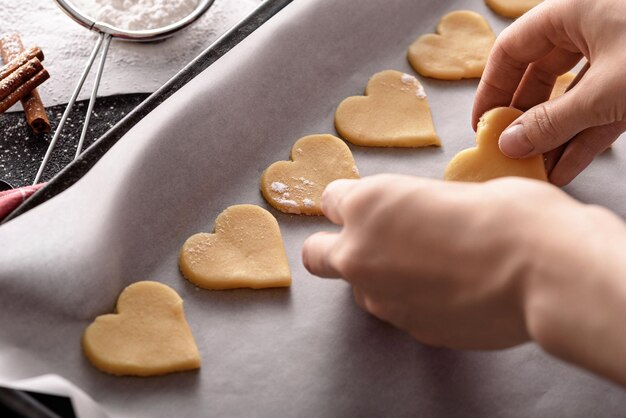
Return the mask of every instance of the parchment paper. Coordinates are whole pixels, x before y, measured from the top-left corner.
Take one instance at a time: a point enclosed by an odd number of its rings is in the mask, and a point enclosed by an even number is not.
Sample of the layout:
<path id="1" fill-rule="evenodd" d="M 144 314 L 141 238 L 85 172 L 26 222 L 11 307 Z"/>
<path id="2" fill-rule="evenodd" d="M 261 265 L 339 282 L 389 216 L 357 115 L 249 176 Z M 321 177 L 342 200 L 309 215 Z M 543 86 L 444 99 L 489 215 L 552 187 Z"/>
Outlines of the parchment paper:
<path id="1" fill-rule="evenodd" d="M 362 92 L 369 77 L 379 70 L 396 69 L 413 73 L 405 60 L 406 47 L 420 34 L 432 31 L 440 15 L 462 7 L 481 12 L 499 32 L 509 23 L 490 12 L 481 0 L 441 1 L 390 0 L 349 1 L 321 0 L 294 2 L 139 123 L 84 178 L 66 192 L 0 228 L 0 376 L 5 379 L 20 379 L 48 373 L 60 374 L 85 390 L 113 416 L 127 417 L 224 416 L 492 416 L 511 417 L 534 416 L 621 416 L 626 406 L 626 396 L 619 387 L 552 358 L 532 344 L 501 352 L 462 352 L 424 347 L 394 328 L 363 313 L 353 304 L 349 287 L 344 282 L 312 278 L 300 264 L 301 243 L 310 233 L 333 228 L 325 219 L 275 214 L 280 224 L 294 276 L 292 289 L 219 291 L 199 290 L 181 277 L 177 265 L 177 251 L 188 236 L 200 231 L 211 231 L 215 217 L 230 204 L 251 203 L 267 207 L 258 190 L 259 175 L 272 162 L 288 158 L 290 147 L 301 135 L 333 132 L 333 110 L 342 99 Z M 98 315 L 111 312 L 122 287 L 139 280 L 157 280 L 172 286 L 185 301 L 186 314 L 204 360 L 200 371 L 147 379 L 111 377 L 96 370 L 82 356 L 80 345 L 81 332 Z M 361 173 L 398 172 L 439 178 L 451 156 L 474 142 L 469 116 L 477 81 L 445 82 L 422 79 L 431 104 L 435 123 L 444 145 L 441 149 L 408 150 L 352 148 Z M 567 189 L 578 198 L 610 207 L 622 216 L 626 215 L 626 194 L 621 186 L 626 167 L 623 141 L 601 157 Z"/>

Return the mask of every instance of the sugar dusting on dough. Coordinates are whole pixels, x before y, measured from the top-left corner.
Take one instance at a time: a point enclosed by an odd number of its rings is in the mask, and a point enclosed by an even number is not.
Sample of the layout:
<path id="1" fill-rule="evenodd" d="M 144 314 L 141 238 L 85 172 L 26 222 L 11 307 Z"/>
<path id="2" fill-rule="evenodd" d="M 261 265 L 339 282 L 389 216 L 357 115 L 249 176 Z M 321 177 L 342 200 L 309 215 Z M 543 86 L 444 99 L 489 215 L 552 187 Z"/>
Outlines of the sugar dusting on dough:
<path id="1" fill-rule="evenodd" d="M 272 191 L 279 193 L 285 193 L 289 188 L 289 186 L 283 183 L 279 182 L 272 182 L 271 187 Z"/>
<path id="2" fill-rule="evenodd" d="M 306 207 L 312 207 L 316 204 L 315 203 L 312 199 L 306 198 L 303 201 L 303 205 Z"/>
<path id="3" fill-rule="evenodd" d="M 300 207 L 296 201 L 279 197 L 275 198 L 274 197 L 274 201 L 278 204 L 281 205 L 285 212 L 295 214 L 300 214 L 301 212 Z"/>
<path id="4" fill-rule="evenodd" d="M 404 91 L 410 91 L 413 89 L 415 89 L 415 95 L 421 100 L 426 99 L 427 97 L 426 93 L 423 87 L 416 77 L 405 73 L 401 77 L 401 81 L 403 85 L 409 87 L 411 90 L 401 89 Z"/>
<path id="5" fill-rule="evenodd" d="M 201 241 L 197 241 L 192 244 L 183 246 L 183 250 L 188 257 L 188 261 L 190 266 L 196 265 L 200 263 L 208 257 L 208 252 L 210 247 L 212 247 L 212 241 L 202 240 Z"/>
<path id="6" fill-rule="evenodd" d="M 290 207 L 298 207 L 298 205 L 296 201 L 290 199 L 286 199 L 281 197 L 282 198 L 275 198 L 274 200 L 279 204 Z"/>
<path id="7" fill-rule="evenodd" d="M 401 80 L 403 84 L 407 85 L 411 85 L 415 83 L 416 79 L 414 76 L 404 73 L 403 73 L 401 77 Z"/>

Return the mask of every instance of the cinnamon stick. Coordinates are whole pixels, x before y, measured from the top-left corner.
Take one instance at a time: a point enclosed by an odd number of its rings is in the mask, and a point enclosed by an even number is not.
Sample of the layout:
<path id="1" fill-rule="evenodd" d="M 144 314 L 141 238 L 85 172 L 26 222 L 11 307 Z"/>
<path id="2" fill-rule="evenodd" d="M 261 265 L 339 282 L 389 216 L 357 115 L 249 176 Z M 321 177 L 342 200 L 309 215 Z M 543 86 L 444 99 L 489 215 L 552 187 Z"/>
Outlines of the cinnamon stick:
<path id="1" fill-rule="evenodd" d="M 44 58 L 43 53 L 39 47 L 32 47 L 18 55 L 1 68 L 0 69 L 0 80 L 3 80 L 11 74 L 20 67 L 28 62 L 34 58 L 36 58 L 41 62 Z"/>
<path id="2" fill-rule="evenodd" d="M 16 103 L 31 93 L 36 87 L 40 85 L 50 77 L 46 69 L 41 69 L 40 71 L 30 78 L 29 78 L 22 84 L 13 91 L 5 98 L 0 101 L 0 113 L 4 112 Z"/>
<path id="3" fill-rule="evenodd" d="M 29 79 L 33 77 L 44 68 L 38 58 L 33 58 L 17 68 L 7 76 L 4 79 L 0 78 L 0 101 L 3 100 L 16 90 Z"/>
<path id="4" fill-rule="evenodd" d="M 27 122 L 36 134 L 50 132 L 51 129 L 49 120 L 39 94 L 35 88 L 30 93 L 24 96 L 21 100 L 26 116 Z M 0 53 L 5 63 L 10 62 L 19 55 L 24 52 L 24 46 L 18 34 L 7 35 L 0 38 Z M 43 55 L 37 58 L 43 60 Z"/>

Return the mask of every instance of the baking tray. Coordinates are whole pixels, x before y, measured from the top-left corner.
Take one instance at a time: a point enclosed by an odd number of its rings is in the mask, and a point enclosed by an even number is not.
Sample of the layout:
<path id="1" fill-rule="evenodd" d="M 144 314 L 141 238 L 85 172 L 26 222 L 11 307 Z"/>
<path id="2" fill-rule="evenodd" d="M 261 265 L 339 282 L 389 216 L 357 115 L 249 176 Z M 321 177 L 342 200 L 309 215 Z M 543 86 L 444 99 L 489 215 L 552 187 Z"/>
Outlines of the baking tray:
<path id="1" fill-rule="evenodd" d="M 17 208 L 0 223 L 0 225 L 11 220 L 55 196 L 75 183 L 119 140 L 138 122 L 185 84 L 212 64 L 293 0 L 267 0 L 262 3 L 249 15 L 222 36 L 171 79 L 139 105 L 82 153 L 80 157 L 68 165 L 50 180 L 46 185 Z"/>
<path id="2" fill-rule="evenodd" d="M 288 215 L 271 210 L 259 192 L 260 173 L 274 161 L 287 159 L 293 142 L 307 134 L 334 133 L 333 116 L 337 105 L 348 96 L 361 94 L 369 77 L 380 70 L 394 69 L 414 74 L 405 59 L 407 46 L 419 35 L 433 30 L 440 16 L 454 9 L 472 9 L 484 15 L 498 33 L 510 23 L 493 15 L 481 0 L 438 1 L 434 0 L 302 1 L 292 2 L 137 122 L 87 173 L 65 191 L 0 227 L 0 370 L 0 378 L 21 379 L 48 373 L 60 374 L 92 396 L 113 416 L 132 417 L 175 416 L 425 416 L 434 417 L 621 416 L 626 406 L 626 395 L 620 387 L 549 356 L 533 343 L 498 352 L 460 351 L 424 347 L 399 330 L 364 313 L 353 303 L 350 287 L 341 280 L 322 280 L 311 276 L 301 264 L 301 243 L 312 233 L 335 228 L 325 218 Z M 84 359 L 79 343 L 83 330 L 98 315 L 112 312 L 119 293 L 125 286 L 140 280 L 157 280 L 174 288 L 184 300 L 186 315 L 204 361 L 200 371 L 147 379 L 111 377 L 96 370 Z M 227 207 L 241 202 L 269 208 L 279 221 L 293 277 L 291 289 L 203 291 L 183 279 L 178 271 L 177 254 L 184 240 L 194 233 L 211 230 L 216 216 Z M 443 148 L 411 149 L 351 148 L 362 175 L 391 172 L 441 178 L 446 164 L 458 151 L 474 144 L 470 113 L 477 81 L 444 82 L 422 78 Z M 626 215 L 626 196 L 619 187 L 626 172 L 624 141 L 602 156 L 565 190 L 580 199 L 609 207 L 622 216 Z"/>

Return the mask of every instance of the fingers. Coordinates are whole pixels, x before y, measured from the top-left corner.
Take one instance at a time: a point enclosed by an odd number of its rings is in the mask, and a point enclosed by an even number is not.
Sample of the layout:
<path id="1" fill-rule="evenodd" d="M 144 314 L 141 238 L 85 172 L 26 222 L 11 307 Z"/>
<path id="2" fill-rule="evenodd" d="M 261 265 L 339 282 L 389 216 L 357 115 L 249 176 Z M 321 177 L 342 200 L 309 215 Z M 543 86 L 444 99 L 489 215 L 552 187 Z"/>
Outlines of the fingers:
<path id="1" fill-rule="evenodd" d="M 302 258 L 304 266 L 310 273 L 320 277 L 329 278 L 339 278 L 342 276 L 334 264 L 332 255 L 337 245 L 339 235 L 327 232 L 320 232 L 309 237 L 304 243 L 302 251 Z"/>
<path id="2" fill-rule="evenodd" d="M 503 32 L 498 38 L 492 50 L 477 91 L 473 109 L 472 124 L 475 130 L 481 116 L 490 109 L 501 106 L 509 106 L 529 64 L 539 60 L 547 55 L 557 46 L 551 39 L 551 32 L 554 28 L 551 16 L 553 8 L 546 4 L 542 4 L 524 15 Z"/>
<path id="3" fill-rule="evenodd" d="M 359 181 L 360 180 L 352 180 L 343 179 L 334 181 L 327 186 L 322 195 L 321 208 L 326 217 L 332 222 L 338 225 L 342 225 L 343 223 L 342 202 L 346 195 L 350 193 L 355 188 Z"/>
<path id="4" fill-rule="evenodd" d="M 366 294 L 361 288 L 353 285 L 352 289 L 354 300 L 359 307 L 365 311 L 383 321 L 390 323 L 399 328 L 404 330 L 410 334 L 416 339 L 424 343 L 431 345 L 437 345 L 434 338 L 429 338 L 427 333 L 422 330 L 418 331 L 416 326 L 417 322 L 405 305 L 400 302 L 395 298 L 390 300 L 384 300 L 377 297 Z"/>
<path id="5" fill-rule="evenodd" d="M 357 305 L 362 309 L 366 311 L 368 311 L 368 309 L 367 300 L 365 295 L 361 289 L 355 286 L 352 286 L 352 290 L 354 299 Z"/>
<path id="6" fill-rule="evenodd" d="M 523 158 L 547 152 L 567 142 L 579 133 L 586 129 L 599 124 L 595 119 L 598 113 L 593 110 L 587 85 L 583 82 L 561 97 L 538 105 L 529 110 L 521 116 L 508 128 L 501 135 L 499 141 L 500 150 L 506 155 L 512 158 Z"/>
<path id="7" fill-rule="evenodd" d="M 359 307 L 370 314 L 382 320 L 389 322 L 394 323 L 393 315 L 390 315 L 388 311 L 389 304 L 383 303 L 379 301 L 374 298 L 367 296 L 363 290 L 359 287 L 353 286 L 352 288 L 354 300 Z"/>
<path id="8" fill-rule="evenodd" d="M 573 68 L 582 58 L 582 54 L 570 52 L 561 48 L 556 48 L 545 57 L 530 65 L 515 93 L 511 106 L 524 111 L 548 100 L 551 94 L 558 76 L 565 73 Z"/>
<path id="9" fill-rule="evenodd" d="M 567 144 L 564 144 L 544 154 L 544 164 L 548 178 L 556 165 L 563 154 Z"/>
<path id="10" fill-rule="evenodd" d="M 582 132 L 573 139 L 565 148 L 562 155 L 549 174 L 549 178 L 552 183 L 561 187 L 567 185 L 591 163 L 596 156 L 608 148 L 626 129 L 626 123 L 620 122 L 614 124 L 590 128 Z"/>

